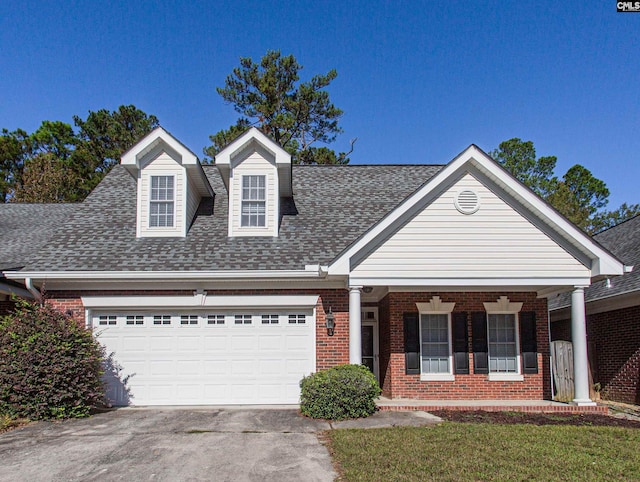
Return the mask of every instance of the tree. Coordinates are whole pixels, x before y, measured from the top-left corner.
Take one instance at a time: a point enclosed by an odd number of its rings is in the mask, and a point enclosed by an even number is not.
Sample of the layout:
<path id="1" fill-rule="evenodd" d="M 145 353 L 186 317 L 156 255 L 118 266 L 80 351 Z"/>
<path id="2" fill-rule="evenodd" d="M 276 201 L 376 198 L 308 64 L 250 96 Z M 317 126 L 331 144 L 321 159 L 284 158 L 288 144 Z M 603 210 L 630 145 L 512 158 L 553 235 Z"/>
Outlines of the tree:
<path id="1" fill-rule="evenodd" d="M 623 205 L 615 211 L 604 211 L 610 192 L 603 181 L 593 176 L 589 170 L 578 164 L 572 166 L 559 180 L 554 174 L 557 158 L 553 156 L 536 158 L 536 152 L 532 142 L 514 138 L 503 142 L 490 155 L 517 178 L 549 203 L 568 219 L 589 234 L 594 234 L 640 213 L 640 205 Z"/>
<path id="2" fill-rule="evenodd" d="M 12 202 L 37 203 L 56 203 L 68 201 L 73 198 L 80 180 L 75 170 L 68 167 L 63 160 L 48 152 L 38 153 L 26 162 L 21 178 L 21 182 L 15 187 Z"/>
<path id="3" fill-rule="evenodd" d="M 157 118 L 130 105 L 120 107 L 114 112 L 103 109 L 96 112 L 89 111 L 86 121 L 74 115 L 77 133 L 70 124 L 59 121 L 44 121 L 31 135 L 20 129 L 10 132 L 3 128 L 0 138 L 0 202 L 72 202 L 84 199 L 113 166 L 118 163 L 121 155 L 143 136 L 159 125 Z"/>
<path id="4" fill-rule="evenodd" d="M 27 132 L 21 129 L 10 132 L 6 129 L 2 129 L 0 136 L 0 202 L 4 203 L 8 201 L 16 185 L 20 182 L 25 159 L 29 153 L 27 151 L 30 144 L 27 140 L 28 136 Z"/>
<path id="5" fill-rule="evenodd" d="M 258 64 L 248 57 L 240 58 L 240 65 L 225 79 L 225 87 L 216 90 L 241 115 L 236 124 L 211 136 L 212 145 L 204 149 L 205 154 L 213 158 L 222 148 L 253 125 L 271 137 L 293 156 L 293 163 L 321 163 L 344 164 L 348 162 L 347 155 L 351 152 L 338 154 L 326 147 L 315 148 L 316 143 L 330 144 L 336 140 L 337 135 L 343 131 L 337 124 L 343 112 L 330 101 L 328 92 L 324 90 L 338 75 L 332 68 L 326 75 L 314 75 L 309 82 L 299 82 L 299 72 L 302 68 L 293 55 L 282 56 L 280 51 L 268 51 Z"/>
<path id="6" fill-rule="evenodd" d="M 73 117 L 75 124 L 79 129 L 77 136 L 79 141 L 78 146 L 74 154 L 76 164 L 84 169 L 84 189 L 88 194 L 113 166 L 119 163 L 121 156 L 140 139 L 159 125 L 158 119 L 153 115 L 149 115 L 132 105 L 122 106 L 112 112 L 106 109 L 102 109 L 95 112 L 89 111 L 86 121 L 77 116 Z"/>

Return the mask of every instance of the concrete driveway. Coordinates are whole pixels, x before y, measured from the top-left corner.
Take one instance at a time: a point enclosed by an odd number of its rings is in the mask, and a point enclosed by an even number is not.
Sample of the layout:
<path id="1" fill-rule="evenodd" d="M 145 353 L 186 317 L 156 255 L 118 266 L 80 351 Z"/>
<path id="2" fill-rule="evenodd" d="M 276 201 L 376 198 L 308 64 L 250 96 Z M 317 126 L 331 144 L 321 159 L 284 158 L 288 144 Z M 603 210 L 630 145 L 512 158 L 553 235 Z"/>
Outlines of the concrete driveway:
<path id="1" fill-rule="evenodd" d="M 91 418 L 54 423 L 42 422 L 0 435 L 0 481 L 113 481 L 117 480 L 144 481 L 332 481 L 335 476 L 328 451 L 318 440 L 316 432 L 329 429 L 329 424 L 304 418 L 291 409 L 258 409 L 176 408 L 140 409 L 119 409 L 96 415 Z"/>

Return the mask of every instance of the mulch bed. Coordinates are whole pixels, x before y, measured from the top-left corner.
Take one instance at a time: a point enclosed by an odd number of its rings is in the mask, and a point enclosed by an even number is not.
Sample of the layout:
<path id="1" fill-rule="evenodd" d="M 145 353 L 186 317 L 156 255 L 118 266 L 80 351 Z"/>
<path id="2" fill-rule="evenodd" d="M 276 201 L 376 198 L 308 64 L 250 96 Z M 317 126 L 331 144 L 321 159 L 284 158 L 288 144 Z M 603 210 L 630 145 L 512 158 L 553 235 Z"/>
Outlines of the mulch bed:
<path id="1" fill-rule="evenodd" d="M 447 421 L 466 423 L 522 424 L 545 425 L 564 425 L 587 426 L 608 426 L 640 429 L 640 421 L 604 415 L 594 414 L 560 414 L 528 413 L 501 411 L 494 412 L 484 411 L 451 411 L 442 410 L 429 412 Z"/>

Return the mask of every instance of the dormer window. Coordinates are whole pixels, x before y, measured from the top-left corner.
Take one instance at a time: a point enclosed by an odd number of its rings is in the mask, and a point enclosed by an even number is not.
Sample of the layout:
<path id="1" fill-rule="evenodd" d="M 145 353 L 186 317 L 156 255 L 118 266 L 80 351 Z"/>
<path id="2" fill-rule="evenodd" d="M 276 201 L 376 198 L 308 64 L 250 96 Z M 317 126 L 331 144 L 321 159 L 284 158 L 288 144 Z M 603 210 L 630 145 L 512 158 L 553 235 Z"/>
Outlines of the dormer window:
<path id="1" fill-rule="evenodd" d="M 175 205 L 174 176 L 151 176 L 151 189 L 150 206 L 149 227 L 174 227 L 174 211 Z"/>
<path id="2" fill-rule="evenodd" d="M 291 155 L 275 142 L 253 126 L 224 148 L 216 155 L 215 162 L 229 195 L 228 224 L 228 233 L 229 237 L 244 236 L 278 236 L 280 214 L 280 199 L 293 197 L 291 178 Z"/>
<path id="3" fill-rule="evenodd" d="M 266 227 L 266 176 L 262 175 L 245 175 L 242 179 L 242 190 L 241 223 L 242 227 Z"/>
<path id="4" fill-rule="evenodd" d="M 121 163 L 137 181 L 137 210 L 136 237 L 186 237 L 189 229 L 197 214 L 198 207 L 203 199 L 213 197 L 214 193 L 204 172 L 196 156 L 163 128 L 157 127 L 122 156 Z"/>

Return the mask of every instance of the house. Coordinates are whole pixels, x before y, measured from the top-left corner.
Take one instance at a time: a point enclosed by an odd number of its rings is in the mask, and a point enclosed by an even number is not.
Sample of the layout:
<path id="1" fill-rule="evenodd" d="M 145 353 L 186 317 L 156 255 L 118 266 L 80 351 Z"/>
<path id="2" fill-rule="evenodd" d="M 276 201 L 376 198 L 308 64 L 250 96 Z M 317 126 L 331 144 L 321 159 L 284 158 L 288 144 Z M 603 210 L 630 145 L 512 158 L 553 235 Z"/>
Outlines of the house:
<path id="1" fill-rule="evenodd" d="M 364 363 L 376 374 L 387 397 L 425 399 L 548 399 L 551 395 L 547 297 L 570 290 L 576 373 L 576 405 L 589 405 L 583 289 L 595 281 L 624 273 L 623 263 L 524 187 L 477 147 L 472 145 L 446 165 L 292 166 L 289 154 L 257 129 L 250 129 L 216 155 L 216 165 L 201 165 L 195 155 L 164 129 L 158 127 L 129 151 L 83 203 L 73 207 L 45 243 L 21 265 L 3 272 L 5 279 L 35 292 L 46 286 L 46 301 L 88 323 L 108 350 L 109 397 L 117 404 L 266 404 L 297 403 L 301 376 L 342 363 Z"/>
<path id="2" fill-rule="evenodd" d="M 619 277 L 598 281 L 585 289 L 587 331 L 589 358 L 593 383 L 600 383 L 602 397 L 607 400 L 640 405 L 640 270 L 635 269 Z M 640 263 L 640 215 L 593 236 L 596 240 L 607 248 L 626 264 L 636 266 Z M 552 340 L 571 340 L 570 299 L 564 294 L 553 297 L 549 300 Z"/>

